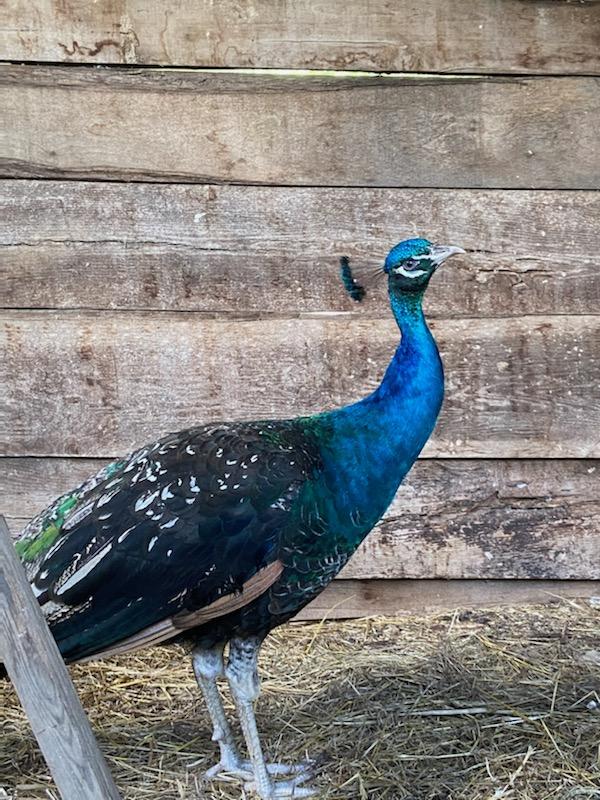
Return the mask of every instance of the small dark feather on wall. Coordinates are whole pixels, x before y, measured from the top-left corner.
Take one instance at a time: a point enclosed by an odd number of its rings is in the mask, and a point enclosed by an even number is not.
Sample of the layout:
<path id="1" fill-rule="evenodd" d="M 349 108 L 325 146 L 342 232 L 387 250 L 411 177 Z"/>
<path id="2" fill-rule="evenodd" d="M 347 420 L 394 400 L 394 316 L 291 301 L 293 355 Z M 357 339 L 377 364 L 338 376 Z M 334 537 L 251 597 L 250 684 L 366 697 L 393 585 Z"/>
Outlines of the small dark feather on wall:
<path id="1" fill-rule="evenodd" d="M 361 302 L 367 293 L 363 286 L 359 284 L 353 276 L 348 257 L 342 256 L 340 259 L 340 274 L 344 287 L 352 299 L 357 302 Z"/>

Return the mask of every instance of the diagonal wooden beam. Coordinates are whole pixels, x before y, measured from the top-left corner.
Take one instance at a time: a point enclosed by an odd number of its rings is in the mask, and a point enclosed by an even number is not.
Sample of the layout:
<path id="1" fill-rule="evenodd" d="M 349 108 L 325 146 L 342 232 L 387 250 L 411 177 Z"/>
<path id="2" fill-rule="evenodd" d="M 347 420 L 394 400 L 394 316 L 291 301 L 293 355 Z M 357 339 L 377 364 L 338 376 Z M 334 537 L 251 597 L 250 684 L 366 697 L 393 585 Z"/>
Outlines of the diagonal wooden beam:
<path id="1" fill-rule="evenodd" d="M 63 800 L 120 800 L 120 796 L 100 750 L 61 656 L 32 592 L 14 548 L 4 517 L 0 516 L 0 656 L 14 685 L 40 747 Z"/>

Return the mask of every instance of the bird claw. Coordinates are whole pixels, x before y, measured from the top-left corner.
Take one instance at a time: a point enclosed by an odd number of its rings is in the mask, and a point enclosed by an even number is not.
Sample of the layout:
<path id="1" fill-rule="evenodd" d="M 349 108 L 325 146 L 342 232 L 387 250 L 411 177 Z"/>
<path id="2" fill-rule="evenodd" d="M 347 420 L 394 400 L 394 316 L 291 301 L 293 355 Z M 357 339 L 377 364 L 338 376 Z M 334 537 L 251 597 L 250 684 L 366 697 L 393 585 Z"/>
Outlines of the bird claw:
<path id="1" fill-rule="evenodd" d="M 295 764 L 277 763 L 267 763 L 267 770 L 271 776 L 295 776 L 295 783 L 301 783 L 314 776 L 316 764 L 309 760 Z"/>
<path id="2" fill-rule="evenodd" d="M 208 781 L 218 780 L 223 781 L 227 781 L 234 777 L 243 781 L 253 780 L 253 771 L 250 762 L 242 760 L 237 761 L 229 760 L 221 760 L 206 771 L 203 778 Z"/>
<path id="3" fill-rule="evenodd" d="M 302 786 L 301 784 L 311 776 L 310 774 L 302 774 L 292 780 L 273 782 L 269 792 L 265 794 L 260 792 L 255 781 L 245 783 L 244 790 L 257 793 L 262 800 L 279 800 L 285 798 L 290 798 L 293 800 L 298 800 L 305 798 L 313 797 L 317 795 L 317 790 L 311 787 Z"/>
<path id="4" fill-rule="evenodd" d="M 246 759 L 232 759 L 222 760 L 206 771 L 204 776 L 206 781 L 217 780 L 227 781 L 231 778 L 241 779 L 249 785 L 254 783 L 254 774 L 251 761 Z M 296 764 L 288 764 L 276 762 L 266 764 L 268 774 L 274 777 L 295 775 L 295 783 L 300 784 L 312 777 L 314 772 L 314 763 L 307 761 Z M 295 795 L 300 797 L 305 795 Z"/>

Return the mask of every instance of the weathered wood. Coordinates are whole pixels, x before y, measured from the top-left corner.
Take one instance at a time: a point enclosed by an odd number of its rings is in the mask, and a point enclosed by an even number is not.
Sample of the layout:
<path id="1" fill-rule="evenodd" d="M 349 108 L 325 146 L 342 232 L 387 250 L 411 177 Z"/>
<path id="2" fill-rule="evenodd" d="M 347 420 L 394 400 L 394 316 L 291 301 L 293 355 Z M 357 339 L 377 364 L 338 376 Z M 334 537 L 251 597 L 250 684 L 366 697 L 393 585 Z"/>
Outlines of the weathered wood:
<path id="1" fill-rule="evenodd" d="M 600 95 L 595 77 L 522 79 L 424 76 L 281 76 L 169 70 L 93 69 L 71 66 L 46 67 L 5 65 L 0 70 L 0 92 L 5 142 L 0 174 L 9 177 L 98 177 L 121 179 L 180 180 L 299 185 L 596 189 L 600 181 L 600 149 L 596 144 L 600 124 Z"/>
<path id="2" fill-rule="evenodd" d="M 393 242 L 420 232 L 437 241 L 460 244 L 470 252 L 439 271 L 427 295 L 429 315 L 481 317 L 533 314 L 596 313 L 600 305 L 600 271 L 596 254 L 596 227 L 600 214 L 600 193 L 592 192 L 370 189 L 175 185 L 0 180 L 0 216 L 12 222 L 0 228 L 0 305 L 8 307 L 199 310 L 216 314 L 346 311 L 372 316 L 389 315 L 384 279 L 369 284 L 367 302 L 354 304 L 341 289 L 338 274 L 338 255 L 351 255 L 358 275 L 370 276 Z"/>
<path id="3" fill-rule="evenodd" d="M 433 460 L 418 462 L 407 478 L 388 513 L 373 535 L 368 537 L 342 574 L 343 578 L 364 579 L 387 578 L 417 578 L 600 579 L 600 501 L 597 490 L 600 462 L 589 460 L 554 460 L 476 461 Z"/>
<path id="4" fill-rule="evenodd" d="M 457 460 L 420 460 L 409 474 L 385 518 L 352 559 L 340 577 L 348 579 L 399 578 L 478 578 L 597 579 L 600 575 L 600 501 L 597 490 L 600 462 L 591 460 L 529 461 Z M 0 460 L 0 495 L 14 533 L 57 496 L 75 486 L 106 463 L 102 460 L 6 458 Z"/>
<path id="5" fill-rule="evenodd" d="M 600 50 L 598 46 L 599 10 L 597 2 L 538 2 L 479 0 L 403 0 L 393 3 L 376 0 L 367 4 L 345 0 L 298 0 L 291 4 L 263 0 L 221 0 L 217 3 L 199 3 L 195 0 L 170 0 L 168 4 L 143 4 L 130 1 L 71 4 L 60 0 L 37 0 L 36 4 L 10 0 L 3 6 L 3 24 L 0 33 L 0 54 L 7 59 L 102 63 L 194 65 L 200 66 L 442 71 L 600 73 Z"/>
<path id="6" fill-rule="evenodd" d="M 393 321 L 344 318 L 269 319 L 257 321 L 204 319 L 201 314 L 3 311 L 0 336 L 0 450 L 7 455 L 65 455 L 112 456 L 155 438 L 156 434 L 216 419 L 264 418 L 310 413 L 354 401 L 376 387 L 400 337 Z M 597 356 L 600 339 L 600 316 L 563 317 L 476 320 L 438 320 L 431 323 L 446 361 L 448 395 L 434 437 L 423 453 L 432 456 L 477 457 L 592 457 L 600 455 L 600 363 Z"/>
<path id="7" fill-rule="evenodd" d="M 120 796 L 101 753 L 59 652 L 31 590 L 12 544 L 4 518 L 0 515 L 0 653 L 63 800 L 119 800 Z"/>
<path id="8" fill-rule="evenodd" d="M 300 620 L 340 619 L 379 615 L 420 614 L 432 611 L 491 607 L 499 605 L 515 606 L 526 603 L 551 603 L 564 598 L 568 603 L 570 598 L 580 598 L 584 599 L 600 594 L 600 581 L 472 580 L 372 580 L 366 581 L 336 580 L 294 619 Z"/>

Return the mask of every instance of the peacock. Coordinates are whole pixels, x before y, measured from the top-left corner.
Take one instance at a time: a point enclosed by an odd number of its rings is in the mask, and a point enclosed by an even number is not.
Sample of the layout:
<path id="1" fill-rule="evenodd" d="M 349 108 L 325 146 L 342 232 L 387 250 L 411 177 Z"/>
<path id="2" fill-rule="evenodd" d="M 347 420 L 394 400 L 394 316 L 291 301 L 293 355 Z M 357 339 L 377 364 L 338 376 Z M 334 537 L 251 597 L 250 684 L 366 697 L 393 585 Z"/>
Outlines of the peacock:
<path id="1" fill-rule="evenodd" d="M 384 262 L 391 308 L 401 332 L 401 341 L 377 389 L 361 401 L 331 411 L 290 419 L 211 423 L 168 434 L 108 466 L 64 496 L 30 522 L 15 545 L 33 589 L 65 661 L 75 663 L 175 640 L 191 641 L 193 669 L 212 721 L 221 759 L 206 773 L 209 779 L 235 775 L 263 799 L 312 796 L 315 792 L 306 785 L 312 766 L 266 763 L 253 713 L 259 693 L 257 662 L 260 646 L 270 630 L 293 617 L 331 582 L 384 513 L 432 431 L 443 400 L 443 370 L 439 352 L 422 312 L 422 299 L 432 274 L 445 259 L 464 250 L 418 238 L 403 241 L 392 248 Z M 228 681 L 247 748 L 248 760 L 241 756 L 224 710 L 216 682 L 223 677 Z M 355 300 L 363 296 L 345 260 L 341 277 Z"/>

